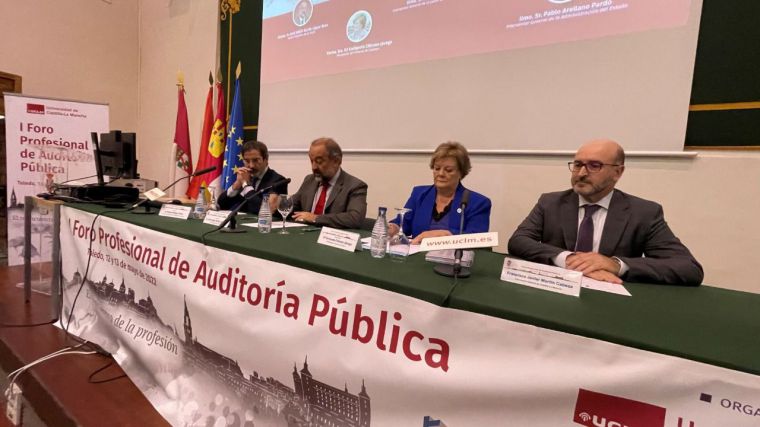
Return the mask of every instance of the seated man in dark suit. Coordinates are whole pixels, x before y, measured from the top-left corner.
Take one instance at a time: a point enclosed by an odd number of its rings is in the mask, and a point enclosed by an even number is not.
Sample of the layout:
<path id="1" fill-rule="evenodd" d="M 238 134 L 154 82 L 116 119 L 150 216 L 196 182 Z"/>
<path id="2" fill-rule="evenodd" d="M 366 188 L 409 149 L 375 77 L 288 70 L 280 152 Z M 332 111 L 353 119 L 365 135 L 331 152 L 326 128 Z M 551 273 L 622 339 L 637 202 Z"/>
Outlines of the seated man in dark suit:
<path id="1" fill-rule="evenodd" d="M 572 190 L 543 194 L 531 212 L 514 233 L 508 243 L 509 254 L 531 261 L 558 266 L 582 272 L 585 276 L 614 283 L 622 283 L 622 279 L 628 281 L 688 285 L 700 285 L 703 279 L 703 268 L 669 228 L 665 221 L 662 208 L 659 204 L 630 195 L 614 188 L 623 173 L 625 156 L 622 147 L 609 139 L 590 142 L 580 147 L 570 165 Z"/>
<path id="2" fill-rule="evenodd" d="M 342 151 L 339 145 L 331 138 L 320 138 L 310 143 L 309 156 L 313 173 L 306 176 L 297 193 L 293 195 L 294 209 L 293 218 L 297 221 L 338 228 L 360 228 L 365 217 L 367 206 L 366 200 L 368 187 L 366 183 L 342 170 Z"/>
<path id="3" fill-rule="evenodd" d="M 285 178 L 268 167 L 268 150 L 266 145 L 259 141 L 246 141 L 241 150 L 244 166 L 237 169 L 236 173 L 237 177 L 235 182 L 229 187 L 227 191 L 222 193 L 218 199 L 219 209 L 228 210 L 233 209 L 244 200 L 245 195 L 250 192 L 265 188 Z M 248 200 L 242 210 L 249 213 L 258 214 L 262 201 L 262 194 L 254 196 Z M 273 187 L 270 194 L 287 194 L 288 188 L 287 182 Z"/>

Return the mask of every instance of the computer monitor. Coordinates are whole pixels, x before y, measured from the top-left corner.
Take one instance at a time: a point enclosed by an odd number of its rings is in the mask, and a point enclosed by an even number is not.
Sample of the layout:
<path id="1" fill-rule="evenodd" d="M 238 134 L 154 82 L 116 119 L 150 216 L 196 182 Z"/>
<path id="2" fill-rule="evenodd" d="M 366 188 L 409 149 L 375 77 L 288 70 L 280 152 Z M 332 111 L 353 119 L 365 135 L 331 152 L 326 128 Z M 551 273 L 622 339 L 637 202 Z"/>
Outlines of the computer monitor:
<path id="1" fill-rule="evenodd" d="M 139 178 L 137 171 L 136 146 L 136 134 L 115 130 L 108 133 L 100 134 L 100 140 L 98 143 L 96 137 L 92 138 L 95 144 L 96 166 L 99 177 L 99 183 L 102 183 L 101 176 L 108 176 L 113 180 L 118 178 L 133 179 Z"/>

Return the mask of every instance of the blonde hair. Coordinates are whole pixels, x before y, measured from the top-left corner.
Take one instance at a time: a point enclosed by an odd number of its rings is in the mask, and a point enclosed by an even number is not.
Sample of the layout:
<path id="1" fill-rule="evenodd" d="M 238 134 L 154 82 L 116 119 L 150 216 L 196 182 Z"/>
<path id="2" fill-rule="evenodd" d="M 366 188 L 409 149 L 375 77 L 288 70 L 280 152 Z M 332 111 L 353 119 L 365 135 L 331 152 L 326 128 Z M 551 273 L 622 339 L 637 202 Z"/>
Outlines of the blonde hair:
<path id="1" fill-rule="evenodd" d="M 440 144 L 435 150 L 430 161 L 430 168 L 434 168 L 434 163 L 439 160 L 450 157 L 455 159 L 460 173 L 463 178 L 468 175 L 472 168 L 468 152 L 466 148 L 462 144 L 452 141 L 451 141 Z"/>

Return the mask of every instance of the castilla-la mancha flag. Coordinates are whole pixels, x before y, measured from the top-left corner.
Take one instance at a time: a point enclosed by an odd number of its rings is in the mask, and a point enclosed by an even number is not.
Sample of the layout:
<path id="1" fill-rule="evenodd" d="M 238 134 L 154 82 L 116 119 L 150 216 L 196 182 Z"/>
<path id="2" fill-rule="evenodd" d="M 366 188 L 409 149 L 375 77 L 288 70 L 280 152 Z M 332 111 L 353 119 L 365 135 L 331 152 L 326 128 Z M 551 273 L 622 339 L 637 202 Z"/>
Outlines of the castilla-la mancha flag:
<path id="1" fill-rule="evenodd" d="M 185 177 L 190 176 L 193 172 L 187 109 L 184 97 L 184 86 L 178 83 L 178 105 L 172 157 L 174 165 L 172 169 L 172 181 Z M 177 183 L 173 189 L 174 195 L 181 194 L 185 194 L 188 184 L 186 179 Z"/>
<path id="2" fill-rule="evenodd" d="M 187 191 L 187 196 L 196 199 L 202 186 L 207 188 L 211 185 L 218 186 L 219 177 L 222 171 L 223 157 L 226 143 L 225 139 L 226 133 L 226 108 L 224 99 L 223 90 L 221 83 L 216 83 L 217 101 L 216 117 L 212 120 L 213 87 L 209 87 L 204 114 L 203 128 L 201 138 L 201 145 L 199 157 L 195 169 L 198 170 L 213 166 L 218 167 L 214 171 L 201 175 L 192 178 Z"/>

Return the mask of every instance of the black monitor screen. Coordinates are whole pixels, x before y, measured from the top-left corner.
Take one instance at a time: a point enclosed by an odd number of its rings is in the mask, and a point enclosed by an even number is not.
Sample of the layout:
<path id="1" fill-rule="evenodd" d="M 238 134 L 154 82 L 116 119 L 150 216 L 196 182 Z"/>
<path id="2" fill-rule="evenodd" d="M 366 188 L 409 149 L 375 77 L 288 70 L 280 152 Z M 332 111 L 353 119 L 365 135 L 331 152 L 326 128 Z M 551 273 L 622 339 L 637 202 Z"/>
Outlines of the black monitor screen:
<path id="1" fill-rule="evenodd" d="M 124 178 L 128 179 L 139 178 L 137 171 L 136 146 L 136 134 L 118 131 L 112 131 L 108 133 L 100 134 L 99 151 L 99 157 L 103 176 L 107 176 L 113 179 Z"/>

